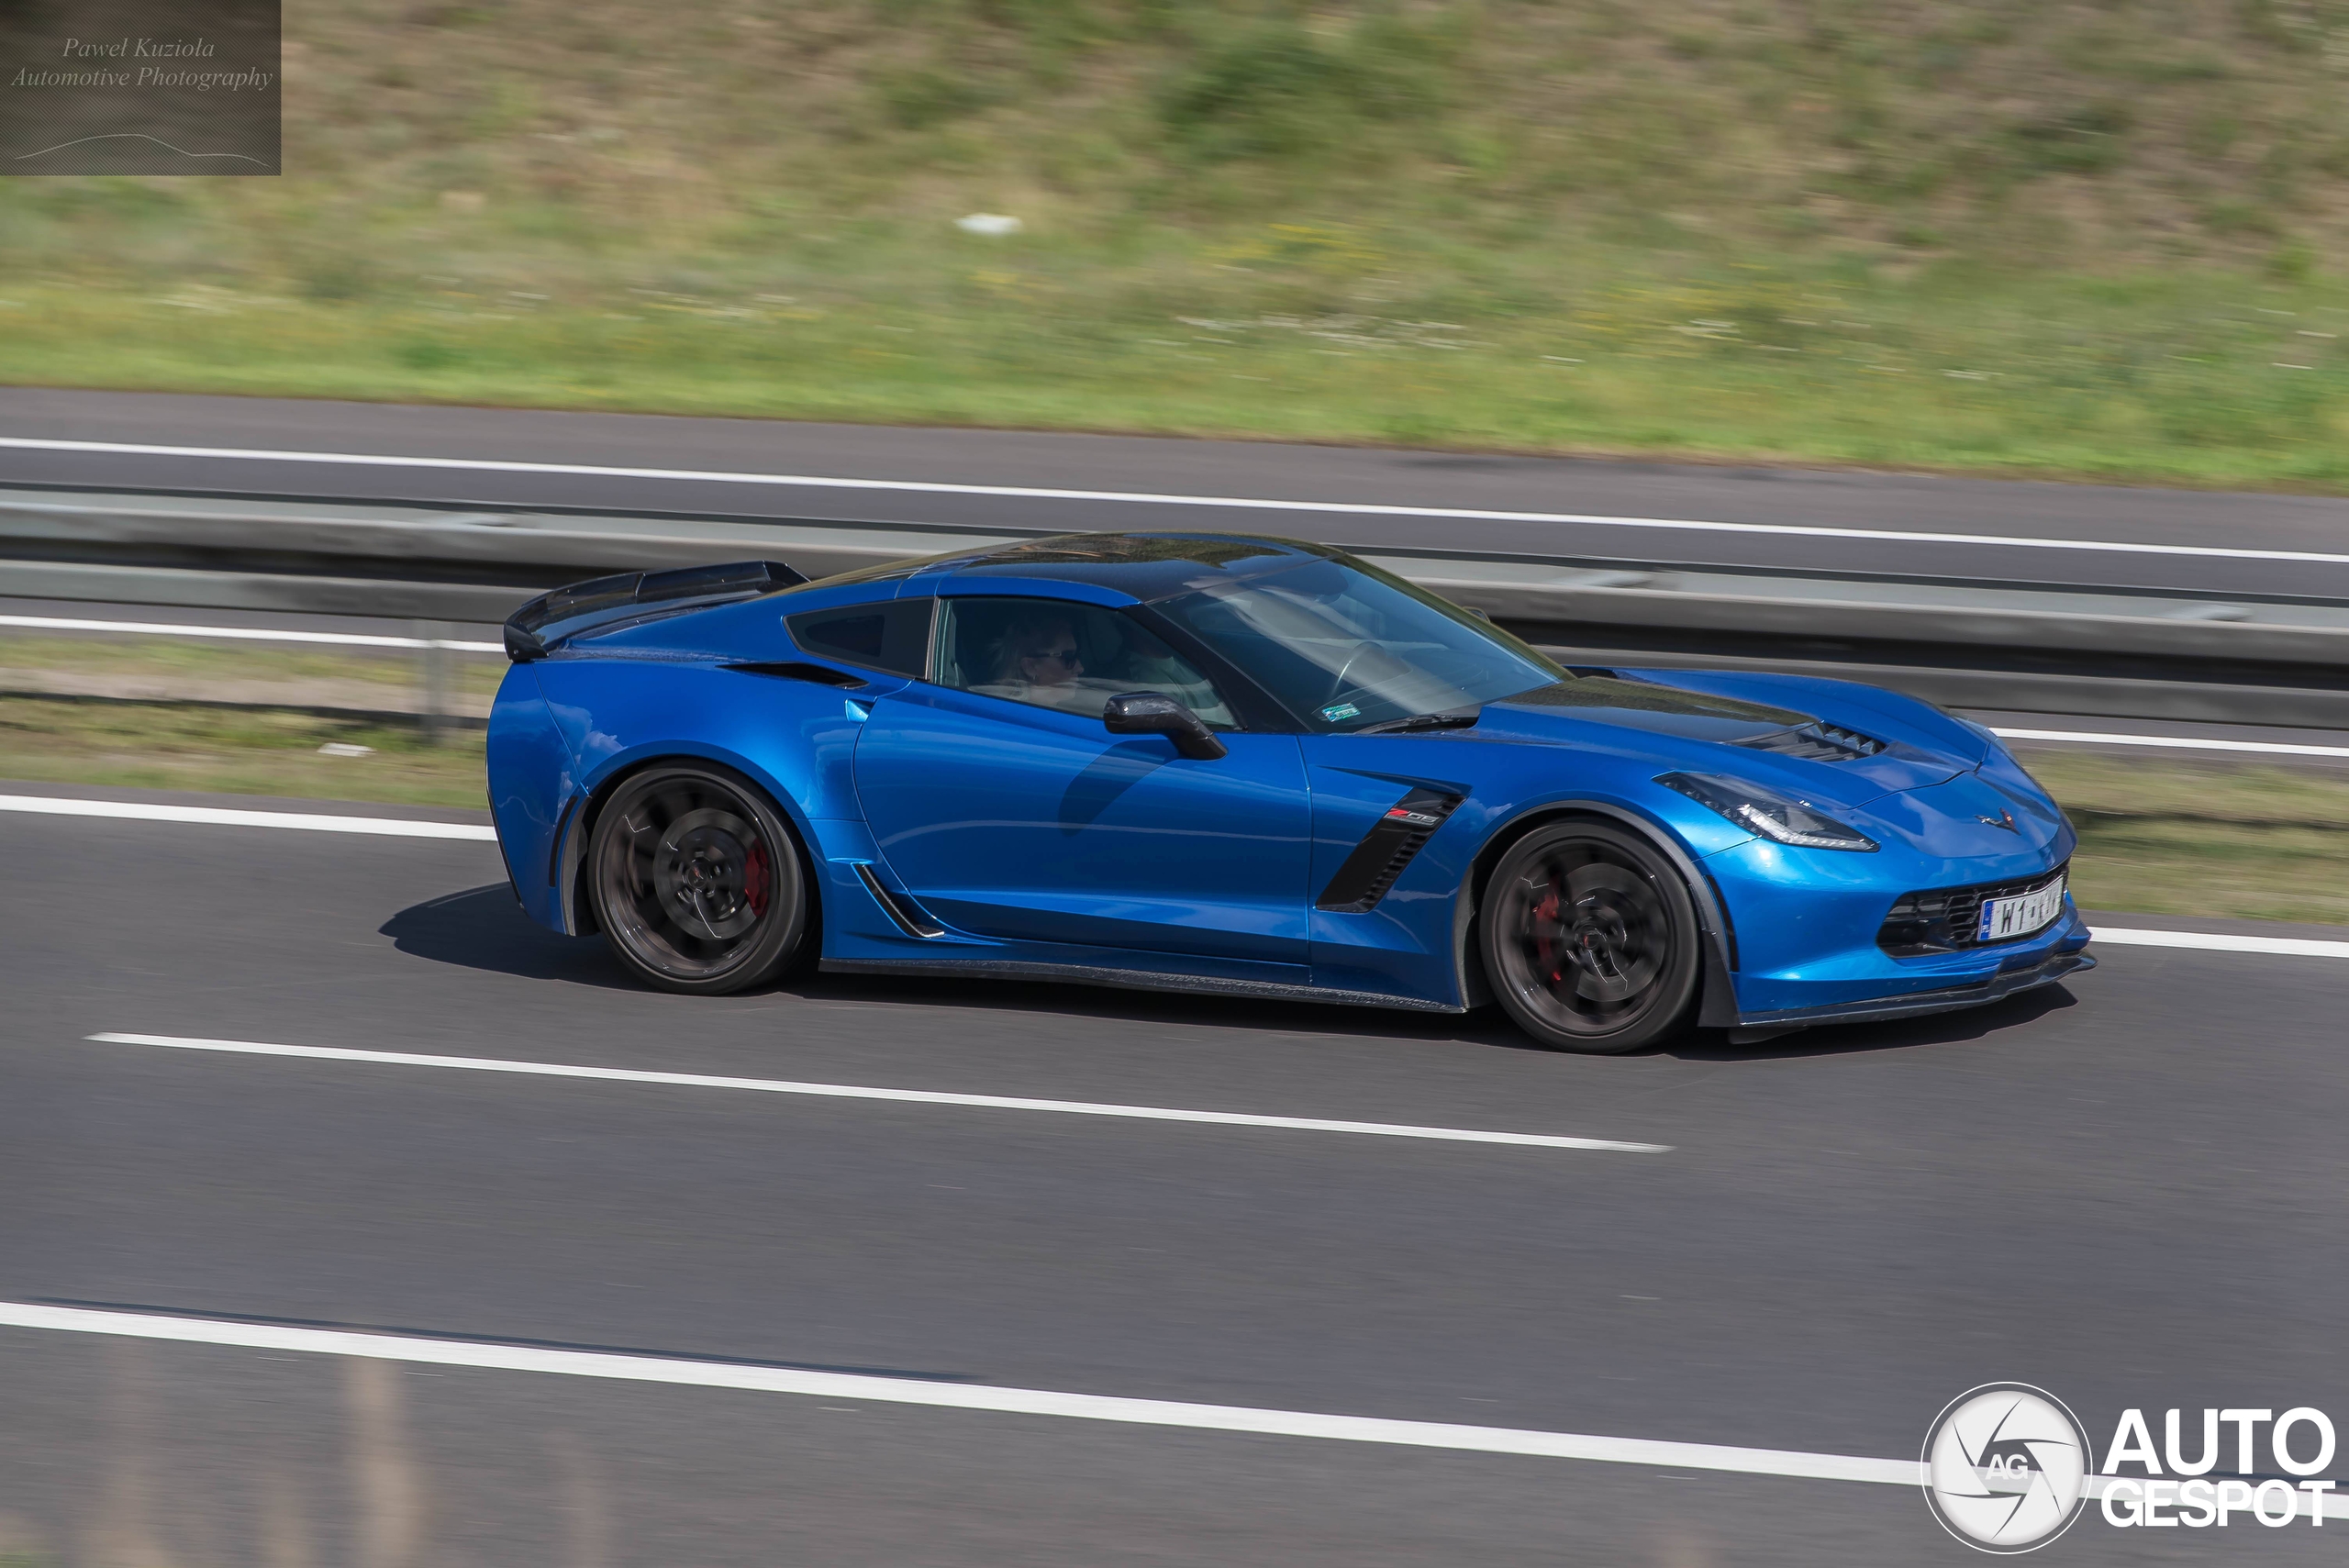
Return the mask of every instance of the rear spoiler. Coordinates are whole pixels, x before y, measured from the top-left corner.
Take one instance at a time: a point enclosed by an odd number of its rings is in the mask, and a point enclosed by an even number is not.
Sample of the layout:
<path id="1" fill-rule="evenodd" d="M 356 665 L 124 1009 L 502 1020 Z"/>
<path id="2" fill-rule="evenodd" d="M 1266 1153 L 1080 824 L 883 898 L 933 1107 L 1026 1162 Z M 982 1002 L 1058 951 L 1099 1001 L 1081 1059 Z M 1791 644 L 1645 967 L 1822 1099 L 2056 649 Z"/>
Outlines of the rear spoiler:
<path id="1" fill-rule="evenodd" d="M 785 563 L 768 561 L 753 561 L 651 573 L 627 573 L 590 580 L 551 591 L 526 603 L 504 623 L 504 644 L 510 660 L 518 663 L 541 659 L 569 637 L 677 612 L 759 596 L 807 583 L 808 579 Z"/>

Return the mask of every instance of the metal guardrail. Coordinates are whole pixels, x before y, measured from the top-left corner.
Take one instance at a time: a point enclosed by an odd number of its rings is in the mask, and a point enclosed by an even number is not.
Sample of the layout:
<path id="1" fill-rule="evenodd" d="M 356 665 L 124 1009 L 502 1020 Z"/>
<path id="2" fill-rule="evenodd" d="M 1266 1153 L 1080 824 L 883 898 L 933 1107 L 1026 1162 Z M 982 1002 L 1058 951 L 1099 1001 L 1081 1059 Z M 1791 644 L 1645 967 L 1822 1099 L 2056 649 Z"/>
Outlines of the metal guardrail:
<path id="1" fill-rule="evenodd" d="M 2349 602 L 2277 595 L 2257 597 L 1869 574 L 1796 573 L 1657 562 L 1377 549 L 1368 558 L 1545 644 L 1593 662 L 1792 670 L 1871 681 L 1954 706 L 2189 720 L 2349 728 Z M 980 531 L 927 525 L 473 509 L 67 491 L 0 490 L 0 596 L 491 623 L 544 587 L 606 572 L 768 557 L 819 577 L 906 556 L 1005 542 L 1047 529 Z"/>
<path id="2" fill-rule="evenodd" d="M 0 595 L 495 623 L 538 591 L 602 573 L 685 566 L 763 556 L 785 559 L 812 577 L 971 544 L 1001 542 L 1008 534 L 812 521 L 789 525 L 722 519 L 501 511 L 54 491 L 0 490 Z"/>

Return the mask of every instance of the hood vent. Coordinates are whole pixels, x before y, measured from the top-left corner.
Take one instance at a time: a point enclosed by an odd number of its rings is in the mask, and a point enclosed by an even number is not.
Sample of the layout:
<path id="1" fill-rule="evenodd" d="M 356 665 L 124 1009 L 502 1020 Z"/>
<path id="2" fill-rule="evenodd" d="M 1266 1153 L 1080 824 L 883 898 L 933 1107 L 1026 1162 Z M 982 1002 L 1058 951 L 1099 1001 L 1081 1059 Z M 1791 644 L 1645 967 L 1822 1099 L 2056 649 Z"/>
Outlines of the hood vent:
<path id="1" fill-rule="evenodd" d="M 1812 722 L 1731 743 L 1745 748 L 1821 762 L 1842 762 L 1875 756 L 1887 750 L 1887 743 L 1863 733 L 1820 721 Z"/>

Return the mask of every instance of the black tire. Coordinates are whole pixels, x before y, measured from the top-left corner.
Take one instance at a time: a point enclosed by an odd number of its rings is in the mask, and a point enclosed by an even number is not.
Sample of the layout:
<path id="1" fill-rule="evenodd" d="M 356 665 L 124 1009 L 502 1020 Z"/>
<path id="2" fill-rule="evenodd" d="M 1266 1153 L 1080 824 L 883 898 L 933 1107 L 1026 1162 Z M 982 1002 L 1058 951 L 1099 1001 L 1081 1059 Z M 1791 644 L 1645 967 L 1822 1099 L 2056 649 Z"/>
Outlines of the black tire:
<path id="1" fill-rule="evenodd" d="M 1478 918 L 1485 967 L 1498 1002 L 1529 1035 L 1553 1048 L 1592 1053 L 1623 1053 L 1654 1043 L 1683 1027 L 1694 1006 L 1700 971 L 1700 936 L 1687 888 L 1676 870 L 1652 846 L 1630 831 L 1578 819 L 1536 828 L 1505 852 L 1487 884 Z"/>
<path id="2" fill-rule="evenodd" d="M 797 955 L 809 924 L 810 895 L 802 853 L 782 816 L 760 790 L 732 772 L 707 764 L 658 764 L 623 781 L 606 803 L 595 825 L 585 865 L 595 916 L 616 956 L 639 978 L 658 988 L 687 994 L 727 995 L 769 981 Z"/>

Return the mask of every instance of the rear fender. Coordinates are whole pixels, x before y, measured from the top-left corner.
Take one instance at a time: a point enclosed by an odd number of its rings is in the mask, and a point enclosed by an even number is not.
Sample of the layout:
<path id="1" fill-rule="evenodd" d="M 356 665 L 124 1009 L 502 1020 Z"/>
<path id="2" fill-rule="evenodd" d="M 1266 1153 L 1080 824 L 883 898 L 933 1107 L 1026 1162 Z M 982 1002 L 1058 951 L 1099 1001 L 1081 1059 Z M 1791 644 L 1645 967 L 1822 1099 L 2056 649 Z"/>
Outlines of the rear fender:
<path id="1" fill-rule="evenodd" d="M 866 702 L 904 684 L 900 677 L 869 676 L 855 690 L 695 661 L 569 659 L 559 656 L 529 664 L 578 764 L 551 857 L 540 864 L 553 884 L 549 900 L 565 932 L 584 935 L 595 929 L 581 886 L 580 868 L 602 804 L 617 780 L 651 762 L 686 757 L 728 768 L 766 793 L 805 845 L 813 841 L 809 818 L 857 817 L 850 767 Z"/>
<path id="2" fill-rule="evenodd" d="M 559 929 L 563 923 L 551 869 L 576 792 L 574 754 L 562 737 L 529 667 L 509 668 L 496 696 L 487 737 L 485 760 L 490 804 L 509 882 L 518 901 L 534 920 Z"/>
<path id="3" fill-rule="evenodd" d="M 581 871 L 600 812 L 621 783 L 652 766 L 683 762 L 711 763 L 760 791 L 776 806 L 796 842 L 812 902 L 820 899 L 814 847 L 818 840 L 799 802 L 770 774 L 747 759 L 717 748 L 671 743 L 614 757 L 591 779 L 568 809 L 555 853 L 553 868 L 564 935 L 595 935 L 600 930 Z M 815 932 L 821 910 L 811 902 L 809 929 Z"/>

